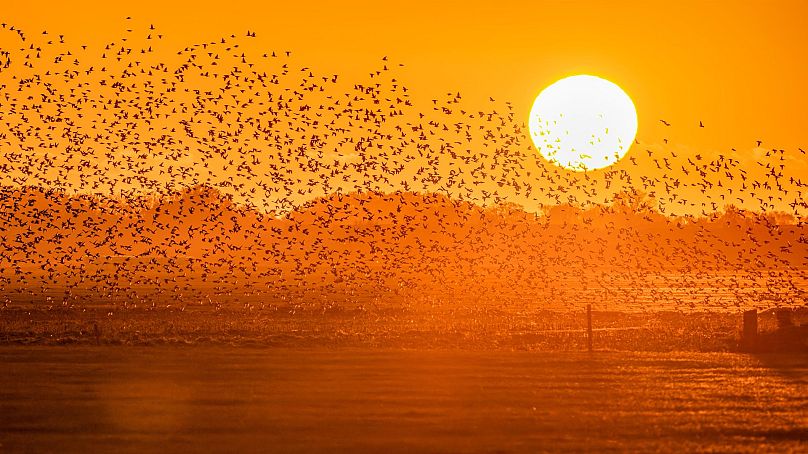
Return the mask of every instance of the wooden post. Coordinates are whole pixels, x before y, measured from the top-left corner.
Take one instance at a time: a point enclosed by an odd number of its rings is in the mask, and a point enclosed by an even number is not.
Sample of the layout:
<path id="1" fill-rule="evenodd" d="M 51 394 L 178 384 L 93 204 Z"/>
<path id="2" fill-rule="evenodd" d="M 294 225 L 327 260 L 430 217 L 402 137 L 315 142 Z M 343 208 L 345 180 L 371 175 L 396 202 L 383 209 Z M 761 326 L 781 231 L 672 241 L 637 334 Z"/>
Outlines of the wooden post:
<path id="1" fill-rule="evenodd" d="M 743 323 L 742 344 L 745 350 L 751 350 L 755 348 L 757 344 L 758 332 L 758 318 L 756 309 L 748 310 L 743 313 Z"/>
<path id="2" fill-rule="evenodd" d="M 97 322 L 94 322 L 93 329 L 96 342 L 96 345 L 100 345 L 100 343 L 101 331 Z"/>
<path id="3" fill-rule="evenodd" d="M 593 351 L 593 342 L 592 319 L 592 305 L 587 303 L 587 341 L 588 351 L 591 352 Z"/>

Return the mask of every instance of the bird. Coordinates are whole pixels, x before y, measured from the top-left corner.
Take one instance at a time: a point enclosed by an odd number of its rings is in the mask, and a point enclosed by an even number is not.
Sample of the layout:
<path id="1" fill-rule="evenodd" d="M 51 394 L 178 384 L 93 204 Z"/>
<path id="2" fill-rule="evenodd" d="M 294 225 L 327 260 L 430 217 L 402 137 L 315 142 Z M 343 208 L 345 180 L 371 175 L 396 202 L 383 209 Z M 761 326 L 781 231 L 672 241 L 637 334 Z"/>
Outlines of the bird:
<path id="1" fill-rule="evenodd" d="M 804 175 L 793 169 L 785 151 L 771 150 L 750 165 L 735 152 L 686 152 L 668 145 L 667 138 L 609 169 L 578 173 L 537 157 L 527 130 L 506 102 L 478 102 L 450 87 L 424 102 L 400 81 L 395 58 L 384 56 L 359 77 L 327 71 L 287 50 L 269 49 L 250 55 L 247 44 L 257 31 L 228 33 L 166 51 L 153 37 L 154 25 L 141 26 L 131 21 L 120 37 L 100 46 L 71 44 L 71 39 L 47 41 L 51 33 L 26 38 L 22 30 L 1 29 L 21 45 L 4 48 L 0 63 L 5 78 L 0 85 L 1 215 L 0 248 L 0 285 L 13 301 L 33 298 L 39 306 L 86 307 L 102 302 L 116 308 L 204 305 L 211 309 L 272 307 L 293 317 L 341 310 L 380 314 L 390 307 L 466 310 L 477 315 L 505 307 L 514 319 L 548 308 L 569 310 L 593 293 L 580 282 L 610 291 L 609 303 L 626 310 L 720 310 L 759 294 L 798 301 L 803 295 L 795 272 L 806 267 Z"/>

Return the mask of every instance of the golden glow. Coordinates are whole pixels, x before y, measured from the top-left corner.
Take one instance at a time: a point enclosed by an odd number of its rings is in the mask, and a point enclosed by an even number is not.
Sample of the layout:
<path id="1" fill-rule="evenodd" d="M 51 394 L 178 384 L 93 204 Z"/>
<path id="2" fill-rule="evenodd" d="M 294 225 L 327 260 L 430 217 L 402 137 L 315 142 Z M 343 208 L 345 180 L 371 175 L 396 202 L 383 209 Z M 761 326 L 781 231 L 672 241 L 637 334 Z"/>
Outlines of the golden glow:
<path id="1" fill-rule="evenodd" d="M 613 83 L 601 78 L 589 75 L 576 75 L 559 80 L 542 91 L 536 99 L 531 110 L 529 124 L 531 136 L 536 147 L 548 161 L 572 170 L 581 171 L 603 168 L 615 163 L 625 155 L 634 139 L 637 131 L 637 113 L 631 100 L 623 90 Z"/>

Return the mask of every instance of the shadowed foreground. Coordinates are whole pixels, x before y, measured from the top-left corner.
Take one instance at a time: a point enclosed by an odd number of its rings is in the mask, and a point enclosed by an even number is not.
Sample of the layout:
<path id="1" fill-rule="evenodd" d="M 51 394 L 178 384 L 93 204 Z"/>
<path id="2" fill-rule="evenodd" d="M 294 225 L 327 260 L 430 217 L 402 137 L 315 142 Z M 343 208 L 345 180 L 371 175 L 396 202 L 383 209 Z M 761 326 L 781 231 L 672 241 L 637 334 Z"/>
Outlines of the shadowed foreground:
<path id="1" fill-rule="evenodd" d="M 796 451 L 805 448 L 808 426 L 803 413 L 808 403 L 808 360 L 805 356 L 754 356 L 722 353 L 643 354 L 637 353 L 571 353 L 433 351 L 339 349 L 262 349 L 223 347 L 159 347 L 17 346 L 0 348 L 0 451 L 102 452 L 196 452 L 200 451 L 351 452 L 491 452 L 532 452 L 544 450 L 663 450 Z"/>

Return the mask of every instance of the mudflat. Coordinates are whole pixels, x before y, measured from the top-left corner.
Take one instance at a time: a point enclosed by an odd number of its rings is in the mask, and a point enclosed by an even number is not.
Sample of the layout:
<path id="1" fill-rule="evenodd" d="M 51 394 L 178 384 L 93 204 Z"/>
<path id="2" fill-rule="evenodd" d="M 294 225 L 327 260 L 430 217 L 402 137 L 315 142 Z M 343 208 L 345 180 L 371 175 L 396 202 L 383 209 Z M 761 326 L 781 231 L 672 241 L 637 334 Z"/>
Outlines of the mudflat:
<path id="1" fill-rule="evenodd" d="M 262 348 L 215 346 L 2 346 L 0 351 L 0 452 L 485 452 L 701 450 L 786 452 L 804 450 L 808 439 L 808 357 L 791 355 L 748 355 L 729 353 L 667 353 L 490 351 L 335 348 Z"/>

